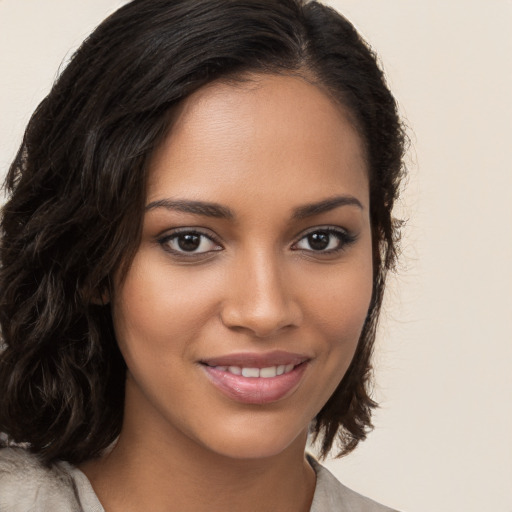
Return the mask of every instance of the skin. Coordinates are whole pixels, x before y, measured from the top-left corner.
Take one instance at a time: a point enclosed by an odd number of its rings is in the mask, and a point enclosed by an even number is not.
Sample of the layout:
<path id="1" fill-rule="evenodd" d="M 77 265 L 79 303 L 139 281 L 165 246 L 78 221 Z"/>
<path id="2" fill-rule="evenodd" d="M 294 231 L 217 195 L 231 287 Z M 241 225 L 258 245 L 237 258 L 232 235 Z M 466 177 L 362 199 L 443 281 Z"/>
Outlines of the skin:
<path id="1" fill-rule="evenodd" d="M 247 82 L 235 84 L 215 83 L 203 88 L 182 102 L 169 135 L 154 156 L 150 170 L 142 239 L 125 281 L 116 283 L 111 301 L 118 342 L 128 367 L 123 430 L 116 446 L 109 455 L 82 465 L 107 512 L 144 510 L 161 511 L 188 510 L 309 511 L 315 487 L 315 475 L 304 457 L 308 426 L 336 388 L 350 364 L 369 306 L 372 290 L 372 252 L 367 171 L 361 139 L 341 107 L 316 86 L 297 76 L 255 75 Z M 286 396 L 272 403 L 248 404 L 227 398 L 208 378 L 200 361 L 233 353 L 267 353 L 275 349 L 305 355 L 309 359 L 298 385 Z M 167 207 L 170 200 L 211 202 L 231 211 L 232 218 L 214 217 Z M 348 204 L 331 204 L 327 210 L 298 218 L 292 213 L 308 204 L 321 202 L 336 197 L 349 198 Z M 183 228 L 204 233 L 199 248 L 192 255 L 182 250 Z M 313 250 L 308 233 L 323 231 L 332 250 Z M 349 238 L 324 233 L 327 227 L 349 234 Z"/>

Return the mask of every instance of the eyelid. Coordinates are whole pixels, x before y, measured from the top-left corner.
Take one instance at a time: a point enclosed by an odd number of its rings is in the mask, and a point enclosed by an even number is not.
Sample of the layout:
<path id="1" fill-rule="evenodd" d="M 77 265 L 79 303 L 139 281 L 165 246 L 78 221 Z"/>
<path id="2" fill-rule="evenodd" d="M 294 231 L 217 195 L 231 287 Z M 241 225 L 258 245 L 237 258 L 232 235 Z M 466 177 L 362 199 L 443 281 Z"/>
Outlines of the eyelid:
<path id="1" fill-rule="evenodd" d="M 333 254 L 343 251 L 355 242 L 357 241 L 358 235 L 342 227 L 329 225 L 325 225 L 321 226 L 316 226 L 308 229 L 302 232 L 292 246 L 292 250 L 301 251 L 314 254 L 319 256 Z M 340 246 L 334 249 L 324 250 L 302 249 L 294 248 L 298 243 L 308 236 L 317 232 L 324 232 L 336 236 L 340 242 Z"/>
<path id="2" fill-rule="evenodd" d="M 191 259 L 204 257 L 211 254 L 213 252 L 217 252 L 224 249 L 224 248 L 217 236 L 208 229 L 196 227 L 180 227 L 169 230 L 167 230 L 157 236 L 156 241 L 165 251 L 177 257 L 189 258 Z M 218 247 L 218 248 L 202 252 L 195 252 L 181 251 L 173 249 L 169 246 L 168 242 L 182 234 L 194 234 L 206 238 Z"/>
<path id="3" fill-rule="evenodd" d="M 156 242 L 167 252 L 176 257 L 187 259 L 198 259 L 206 257 L 212 253 L 224 250 L 224 246 L 220 241 L 218 236 L 206 228 L 191 226 L 170 229 L 163 232 L 156 237 Z M 291 247 L 292 250 L 316 255 L 318 256 L 335 254 L 345 250 L 357 240 L 358 235 L 340 226 L 324 225 L 309 228 L 300 233 Z M 181 234 L 195 234 L 206 238 L 218 247 L 216 248 L 201 252 L 197 252 L 177 250 L 170 248 L 168 242 Z M 334 236 L 339 239 L 339 246 L 333 249 L 323 250 L 306 249 L 294 247 L 300 242 L 308 236 L 317 232 L 325 232 Z"/>
<path id="4" fill-rule="evenodd" d="M 218 236 L 212 231 L 208 228 L 197 226 L 192 225 L 190 226 L 183 226 L 172 228 L 165 229 L 156 236 L 157 239 L 165 238 L 169 238 L 175 236 L 179 234 L 194 233 L 199 234 L 211 239 L 220 245 L 220 241 Z"/>

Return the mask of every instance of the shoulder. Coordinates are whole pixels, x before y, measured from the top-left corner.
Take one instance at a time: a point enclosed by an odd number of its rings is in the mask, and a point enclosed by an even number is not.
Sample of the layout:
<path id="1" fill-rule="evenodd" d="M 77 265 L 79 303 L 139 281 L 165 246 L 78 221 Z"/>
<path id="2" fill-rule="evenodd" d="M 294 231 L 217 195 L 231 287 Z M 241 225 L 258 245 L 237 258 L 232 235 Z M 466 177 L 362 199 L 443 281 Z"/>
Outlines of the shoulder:
<path id="1" fill-rule="evenodd" d="M 398 512 L 395 510 L 387 507 L 359 494 L 340 483 L 333 474 L 312 457 L 308 455 L 308 460 L 314 469 L 317 477 L 317 482 L 313 502 L 310 512 L 341 512 L 342 510 L 348 512 Z"/>
<path id="2" fill-rule="evenodd" d="M 67 465 L 63 463 L 58 463 L 48 467 L 44 466 L 36 455 L 31 454 L 26 449 L 9 447 L 0 449 L 0 512 L 35 512 L 51 510 L 53 512 L 79 512 L 81 508 L 76 497 L 76 491 L 72 477 L 66 469 Z"/>

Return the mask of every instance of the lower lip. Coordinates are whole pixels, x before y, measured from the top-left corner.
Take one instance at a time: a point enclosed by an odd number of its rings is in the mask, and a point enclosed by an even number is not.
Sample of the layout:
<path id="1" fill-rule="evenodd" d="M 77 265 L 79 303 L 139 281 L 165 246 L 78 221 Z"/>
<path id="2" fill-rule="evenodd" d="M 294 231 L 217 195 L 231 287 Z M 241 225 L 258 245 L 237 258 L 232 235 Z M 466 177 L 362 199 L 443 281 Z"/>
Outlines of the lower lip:
<path id="1" fill-rule="evenodd" d="M 279 376 L 267 378 L 249 378 L 223 371 L 211 366 L 203 365 L 202 366 L 210 380 L 216 388 L 229 398 L 238 402 L 249 404 L 265 404 L 275 402 L 287 397 L 296 390 L 306 369 L 307 364 L 306 362 L 296 366 L 292 371 Z"/>

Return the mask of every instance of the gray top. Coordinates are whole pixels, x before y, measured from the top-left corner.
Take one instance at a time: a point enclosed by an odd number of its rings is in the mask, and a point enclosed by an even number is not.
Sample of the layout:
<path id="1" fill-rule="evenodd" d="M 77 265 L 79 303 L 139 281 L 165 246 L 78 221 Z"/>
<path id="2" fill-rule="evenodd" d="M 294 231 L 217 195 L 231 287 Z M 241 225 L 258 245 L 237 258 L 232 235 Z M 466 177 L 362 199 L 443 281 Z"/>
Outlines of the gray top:
<path id="1" fill-rule="evenodd" d="M 65 462 L 58 462 L 49 469 L 43 466 L 36 456 L 32 455 L 22 448 L 5 448 L 0 450 L 0 512 L 105 512 L 85 474 L 78 469 Z M 312 456 L 308 455 L 308 460 L 316 472 L 317 480 L 312 506 L 310 512 L 397 512 L 358 494 L 344 486 L 325 468 L 316 461 Z"/>

